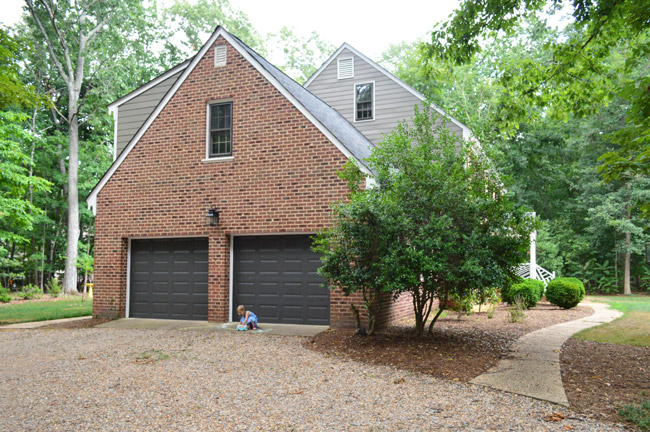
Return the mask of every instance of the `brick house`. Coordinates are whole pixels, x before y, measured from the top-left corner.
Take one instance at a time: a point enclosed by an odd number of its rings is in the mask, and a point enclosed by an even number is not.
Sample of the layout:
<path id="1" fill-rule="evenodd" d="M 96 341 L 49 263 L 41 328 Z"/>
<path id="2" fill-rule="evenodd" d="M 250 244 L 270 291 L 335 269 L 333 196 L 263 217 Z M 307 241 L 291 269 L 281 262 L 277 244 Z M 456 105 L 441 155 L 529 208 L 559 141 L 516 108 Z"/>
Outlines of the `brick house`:
<path id="1" fill-rule="evenodd" d="M 423 97 L 345 43 L 303 87 L 296 83 L 220 26 L 196 55 L 108 106 L 115 119 L 115 161 L 86 199 L 95 214 L 95 293 L 93 311 L 95 316 L 111 316 L 226 321 L 236 319 L 236 305 L 245 304 L 264 322 L 349 326 L 353 324 L 348 298 L 324 286 L 316 272 L 321 260 L 310 248 L 310 236 L 330 225 L 330 203 L 344 197 L 346 189 L 336 173 L 348 159 L 356 160 L 370 178 L 364 159 L 383 134 L 412 113 L 414 104 L 423 102 Z M 409 298 L 388 305 L 382 319 L 387 322 L 412 314 Z M 452 119 L 449 126 L 465 137 L 468 129 Z"/>

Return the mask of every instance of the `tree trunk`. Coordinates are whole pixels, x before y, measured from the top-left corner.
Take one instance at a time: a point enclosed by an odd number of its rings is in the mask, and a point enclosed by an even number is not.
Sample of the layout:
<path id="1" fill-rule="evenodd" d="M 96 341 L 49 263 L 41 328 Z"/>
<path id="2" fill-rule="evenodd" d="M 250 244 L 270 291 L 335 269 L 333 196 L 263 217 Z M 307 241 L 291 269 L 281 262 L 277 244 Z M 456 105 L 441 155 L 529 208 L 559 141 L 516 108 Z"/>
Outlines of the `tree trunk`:
<path id="1" fill-rule="evenodd" d="M 631 234 L 629 231 L 625 233 L 625 251 L 624 274 L 624 295 L 631 295 L 630 280 L 630 254 Z M 628 192 L 628 198 L 626 218 L 628 222 L 631 220 L 630 191 L 631 185 L 628 181 L 626 188 Z"/>
<path id="2" fill-rule="evenodd" d="M 65 271 L 63 281 L 63 292 L 66 294 L 79 294 L 77 288 L 77 269 L 76 265 L 78 256 L 79 222 L 78 179 L 78 159 L 79 155 L 78 132 L 78 119 L 76 114 L 72 114 L 69 126 L 69 152 L 68 175 L 68 226 L 65 267 Z M 71 102 L 71 111 L 76 112 L 76 100 Z"/>

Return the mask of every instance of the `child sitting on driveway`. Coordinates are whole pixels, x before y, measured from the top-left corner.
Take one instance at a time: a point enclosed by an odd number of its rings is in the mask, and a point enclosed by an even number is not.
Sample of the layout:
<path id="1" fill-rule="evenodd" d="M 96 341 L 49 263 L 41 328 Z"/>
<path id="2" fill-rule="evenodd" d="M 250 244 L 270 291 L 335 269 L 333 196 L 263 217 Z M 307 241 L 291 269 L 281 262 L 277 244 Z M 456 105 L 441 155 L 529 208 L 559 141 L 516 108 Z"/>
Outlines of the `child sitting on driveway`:
<path id="1" fill-rule="evenodd" d="M 258 330 L 258 319 L 256 315 L 251 311 L 247 311 L 244 305 L 238 305 L 237 311 L 241 318 L 240 322 L 242 326 L 248 326 L 249 329 L 254 330 Z"/>

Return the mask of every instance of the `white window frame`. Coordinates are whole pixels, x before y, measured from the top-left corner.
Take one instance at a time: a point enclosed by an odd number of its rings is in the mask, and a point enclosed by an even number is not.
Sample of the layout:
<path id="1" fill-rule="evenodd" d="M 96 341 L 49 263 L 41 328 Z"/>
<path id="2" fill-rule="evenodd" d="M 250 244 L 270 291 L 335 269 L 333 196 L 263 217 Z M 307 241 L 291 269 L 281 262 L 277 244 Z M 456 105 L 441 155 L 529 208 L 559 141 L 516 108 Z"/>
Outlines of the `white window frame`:
<path id="1" fill-rule="evenodd" d="M 366 81 L 362 82 L 354 83 L 353 88 L 353 122 L 358 123 L 373 121 L 376 119 L 376 100 L 375 96 L 376 90 L 376 85 L 374 80 L 372 81 Z M 356 116 L 357 112 L 356 87 L 360 85 L 364 85 L 366 84 L 372 84 L 372 118 L 367 119 L 357 120 Z"/>
<path id="2" fill-rule="evenodd" d="M 205 157 L 201 162 L 208 163 L 223 162 L 234 161 L 234 106 L 233 99 L 222 99 L 220 100 L 208 101 L 206 104 L 206 129 L 205 153 Z M 211 105 L 224 104 L 227 103 L 232 103 L 232 109 L 231 113 L 233 120 L 231 123 L 231 155 L 223 156 L 210 156 L 210 109 Z"/>
<path id="3" fill-rule="evenodd" d="M 354 78 L 355 74 L 354 63 L 354 57 L 352 56 L 350 57 L 346 57 L 337 59 L 337 79 L 341 80 L 344 79 L 349 79 Z M 351 76 L 345 77 L 341 77 L 340 74 L 340 61 L 351 60 L 352 72 Z"/>

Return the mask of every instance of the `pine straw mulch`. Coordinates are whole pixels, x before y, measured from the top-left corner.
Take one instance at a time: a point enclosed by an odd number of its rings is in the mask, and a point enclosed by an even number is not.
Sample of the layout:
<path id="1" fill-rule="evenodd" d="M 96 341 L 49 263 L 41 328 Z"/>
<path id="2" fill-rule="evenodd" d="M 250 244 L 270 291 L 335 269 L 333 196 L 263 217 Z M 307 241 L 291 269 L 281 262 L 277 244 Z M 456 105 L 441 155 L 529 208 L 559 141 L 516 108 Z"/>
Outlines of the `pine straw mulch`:
<path id="1" fill-rule="evenodd" d="M 617 413 L 623 404 L 636 404 L 650 399 L 650 347 L 639 347 L 596 342 L 570 338 L 564 345 L 561 352 L 561 362 L 562 378 L 570 405 L 576 411 L 599 419 L 620 422 L 625 421 Z"/>
<path id="2" fill-rule="evenodd" d="M 534 309 L 526 311 L 527 318 L 522 322 L 514 323 L 509 322 L 508 305 L 500 305 L 495 312 L 494 318 L 488 319 L 485 311 L 458 319 L 454 312 L 438 320 L 431 335 L 419 338 L 413 334 L 413 326 L 406 325 L 387 328 L 377 335 L 366 337 L 356 335 L 353 329 L 333 329 L 319 334 L 304 343 L 307 348 L 326 354 L 374 364 L 389 365 L 404 369 L 428 374 L 450 380 L 466 382 L 485 372 L 509 354 L 511 345 L 522 335 L 548 326 L 581 318 L 593 314 L 592 308 L 580 307 L 569 310 L 564 310 L 541 301 Z"/>

